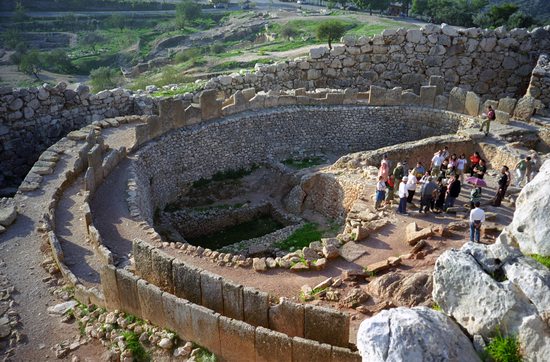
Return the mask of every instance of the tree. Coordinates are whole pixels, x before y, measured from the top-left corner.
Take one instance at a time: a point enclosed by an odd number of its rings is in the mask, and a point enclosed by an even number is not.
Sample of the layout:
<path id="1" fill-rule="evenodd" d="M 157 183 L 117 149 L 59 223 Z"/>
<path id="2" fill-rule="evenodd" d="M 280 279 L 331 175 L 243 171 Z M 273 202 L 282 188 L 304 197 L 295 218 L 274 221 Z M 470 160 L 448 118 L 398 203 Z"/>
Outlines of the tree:
<path id="1" fill-rule="evenodd" d="M 517 5 L 510 3 L 503 3 L 505 4 L 491 6 L 487 11 L 479 14 L 474 17 L 474 23 L 480 27 L 489 28 L 495 28 L 503 25 L 509 28 L 522 27 L 528 27 L 534 24 L 533 18 L 524 14 Z"/>
<path id="2" fill-rule="evenodd" d="M 15 28 L 10 28 L 1 34 L 1 36 L 2 42 L 5 47 L 10 49 L 14 49 L 16 48 L 18 44 L 22 42 L 22 38 L 21 34 L 19 30 Z"/>
<path id="3" fill-rule="evenodd" d="M 428 0 L 413 0 L 412 3 L 411 12 L 418 15 L 427 15 L 428 9 Z"/>
<path id="4" fill-rule="evenodd" d="M 287 39 L 293 38 L 294 37 L 298 35 L 299 33 L 295 26 L 290 23 L 285 23 L 287 24 L 283 25 L 280 32 L 281 36 Z"/>
<path id="5" fill-rule="evenodd" d="M 186 24 L 190 23 L 194 20 L 200 18 L 202 15 L 202 9 L 200 4 L 193 2 L 189 0 L 184 0 L 176 5 L 176 24 L 180 29 L 184 28 Z"/>
<path id="6" fill-rule="evenodd" d="M 90 83 L 94 92 L 98 92 L 107 89 L 116 87 L 120 79 L 119 73 L 115 70 L 108 67 L 99 67 L 99 68 L 92 70 L 90 74 Z"/>
<path id="7" fill-rule="evenodd" d="M 342 37 L 346 30 L 345 25 L 341 21 L 335 20 L 328 20 L 320 23 L 317 29 L 316 35 L 319 40 L 326 40 L 328 43 L 329 49 L 332 49 L 332 40 L 338 39 Z"/>
<path id="8" fill-rule="evenodd" d="M 86 45 L 91 47 L 93 52 L 96 53 L 96 46 L 101 43 L 105 41 L 105 39 L 102 35 L 97 32 L 86 32 L 81 38 L 80 40 L 81 44 Z"/>
<path id="9" fill-rule="evenodd" d="M 107 18 L 106 23 L 107 27 L 110 28 L 119 28 L 121 32 L 125 27 L 126 25 L 126 21 L 125 19 L 122 15 L 118 14 L 114 14 Z"/>
<path id="10" fill-rule="evenodd" d="M 33 49 L 28 52 L 22 55 L 19 65 L 19 70 L 26 74 L 33 75 L 37 80 L 41 80 L 39 74 L 42 69 L 42 63 L 40 58 L 40 54 L 37 50 Z"/>
<path id="11" fill-rule="evenodd" d="M 390 3 L 390 0 L 352 0 L 353 2 L 358 8 L 363 9 L 369 9 L 370 14 L 372 15 L 373 10 L 377 10 L 382 11 L 387 9 Z"/>
<path id="12" fill-rule="evenodd" d="M 14 15 L 14 21 L 17 23 L 23 22 L 29 19 L 26 13 L 26 10 L 23 5 L 21 1 L 17 1 L 16 3 Z"/>

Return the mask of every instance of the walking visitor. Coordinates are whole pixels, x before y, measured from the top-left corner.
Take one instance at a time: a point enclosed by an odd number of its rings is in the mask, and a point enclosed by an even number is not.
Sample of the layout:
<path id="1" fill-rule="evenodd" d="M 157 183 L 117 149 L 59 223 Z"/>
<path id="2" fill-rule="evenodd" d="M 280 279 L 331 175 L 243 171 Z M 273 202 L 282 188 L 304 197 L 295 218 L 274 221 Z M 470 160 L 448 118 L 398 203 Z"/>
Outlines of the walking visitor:
<path id="1" fill-rule="evenodd" d="M 485 220 L 485 213 L 480 207 L 480 203 L 479 201 L 475 203 L 474 208 L 470 212 L 469 220 L 470 226 L 470 242 L 480 242 L 480 232 L 482 224 Z"/>

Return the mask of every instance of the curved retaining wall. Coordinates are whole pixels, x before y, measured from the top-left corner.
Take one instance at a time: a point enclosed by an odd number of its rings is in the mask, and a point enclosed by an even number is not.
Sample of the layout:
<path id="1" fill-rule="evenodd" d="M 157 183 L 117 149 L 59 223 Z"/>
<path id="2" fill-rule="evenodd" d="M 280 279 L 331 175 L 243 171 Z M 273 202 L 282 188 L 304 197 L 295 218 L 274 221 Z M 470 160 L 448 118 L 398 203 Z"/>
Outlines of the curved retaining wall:
<path id="1" fill-rule="evenodd" d="M 420 29 L 385 30 L 381 35 L 357 38 L 344 37 L 345 46 L 336 46 L 330 51 L 325 47 L 310 50 L 310 57 L 268 66 L 258 66 L 255 72 L 214 78 L 207 83 L 206 88 L 220 89 L 230 94 L 237 90 L 253 87 L 257 90 L 269 90 L 305 88 L 310 89 L 327 87 L 334 88 L 352 87 L 365 90 L 372 86 L 413 88 L 417 94 L 421 85 L 427 85 L 431 76 L 441 76 L 439 87 L 447 92 L 456 86 L 469 90 L 473 90 L 484 98 L 521 97 L 527 88 L 530 75 L 540 54 L 550 51 L 550 26 L 529 31 L 525 29 L 514 29 L 510 31 L 481 29 L 477 28 L 461 29 L 445 25 L 426 24 Z"/>
<path id="2" fill-rule="evenodd" d="M 175 130 L 149 144 L 139 151 L 134 166 L 134 175 L 137 179 L 137 204 L 144 219 L 151 223 L 154 208 L 163 207 L 193 181 L 203 178 L 208 178 L 218 171 L 237 169 L 270 160 L 279 160 L 292 155 L 320 152 L 344 153 L 367 149 L 373 149 L 441 134 L 456 133 L 466 116 L 450 112 L 418 107 L 378 107 L 344 106 L 321 107 L 311 106 L 291 106 L 253 112 L 246 112 L 221 119 Z"/>

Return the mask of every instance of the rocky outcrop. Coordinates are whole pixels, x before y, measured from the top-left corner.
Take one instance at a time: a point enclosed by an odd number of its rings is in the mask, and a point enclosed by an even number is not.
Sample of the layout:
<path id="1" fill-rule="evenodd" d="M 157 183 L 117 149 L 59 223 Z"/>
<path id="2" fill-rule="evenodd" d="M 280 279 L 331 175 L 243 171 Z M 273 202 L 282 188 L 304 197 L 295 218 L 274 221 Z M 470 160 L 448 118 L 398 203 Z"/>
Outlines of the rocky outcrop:
<path id="1" fill-rule="evenodd" d="M 373 317 L 362 322 L 359 329 L 357 339 L 357 345 L 363 360 L 371 362 L 397 361 L 480 361 L 470 341 L 453 321 L 443 314 L 425 307 L 417 307 L 410 309 L 401 307 L 383 311 Z"/>
<path id="2" fill-rule="evenodd" d="M 509 235 L 502 233 L 494 245 L 487 246 L 478 244 L 468 243 L 460 250 L 453 249 L 445 252 L 437 260 L 433 276 L 434 280 L 433 297 L 445 313 L 452 317 L 472 335 L 479 334 L 487 340 L 499 331 L 504 334 L 517 336 L 524 356 L 527 360 L 542 361 L 550 354 L 550 329 L 547 323 L 550 306 L 550 271 L 540 264 L 523 255 L 516 249 L 510 246 Z"/>
<path id="3" fill-rule="evenodd" d="M 400 272 L 392 272 L 375 279 L 369 283 L 366 289 L 368 293 L 377 299 L 391 301 L 394 305 L 399 306 L 411 307 L 420 305 L 427 306 L 432 304 L 431 294 L 432 292 L 432 276 L 426 273 L 421 272 L 409 274 L 405 274 Z"/>
<path id="4" fill-rule="evenodd" d="M 546 161 L 542 166 L 536 177 L 523 188 L 516 201 L 516 208 L 512 222 L 507 228 L 521 249 L 526 254 L 538 254 L 546 256 L 550 256 L 550 223 L 548 223 L 548 211 L 550 208 L 550 185 L 548 181 L 550 178 L 550 161 Z"/>

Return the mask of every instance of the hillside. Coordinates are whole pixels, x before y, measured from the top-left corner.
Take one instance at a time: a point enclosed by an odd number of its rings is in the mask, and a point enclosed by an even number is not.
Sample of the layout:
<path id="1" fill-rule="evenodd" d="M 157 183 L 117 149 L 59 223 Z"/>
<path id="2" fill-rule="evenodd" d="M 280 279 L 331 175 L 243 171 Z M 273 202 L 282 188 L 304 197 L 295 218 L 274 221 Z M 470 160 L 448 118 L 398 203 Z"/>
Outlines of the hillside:
<path id="1" fill-rule="evenodd" d="M 491 4 L 513 3 L 518 5 L 523 12 L 537 19 L 546 23 L 546 24 L 550 24 L 550 0 L 490 0 Z"/>

